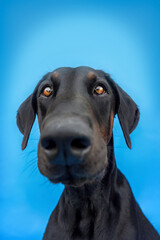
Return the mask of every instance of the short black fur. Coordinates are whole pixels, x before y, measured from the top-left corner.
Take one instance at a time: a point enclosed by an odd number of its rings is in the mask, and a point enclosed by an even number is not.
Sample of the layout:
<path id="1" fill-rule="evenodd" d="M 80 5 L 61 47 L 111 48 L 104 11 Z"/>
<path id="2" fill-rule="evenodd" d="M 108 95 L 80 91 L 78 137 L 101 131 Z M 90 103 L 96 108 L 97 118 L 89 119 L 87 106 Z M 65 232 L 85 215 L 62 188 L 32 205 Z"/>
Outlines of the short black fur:
<path id="1" fill-rule="evenodd" d="M 139 119 L 139 110 L 137 106 L 130 96 L 125 92 L 112 80 L 110 76 L 102 71 L 93 69 L 88 67 L 80 67 L 76 68 L 60 68 L 44 76 L 28 99 L 22 103 L 17 114 L 17 124 L 21 132 L 24 136 L 22 144 L 22 150 L 26 147 L 29 136 L 36 114 L 38 115 L 39 124 L 41 135 L 38 148 L 38 166 L 41 173 L 54 183 L 61 182 L 66 186 L 57 205 L 50 218 L 44 235 L 43 240 L 111 240 L 160 240 L 160 236 L 147 219 L 142 212 L 134 197 L 128 182 L 125 177 L 116 166 L 114 154 L 113 136 L 112 131 L 114 116 L 117 114 L 128 147 L 131 148 L 130 134 L 137 126 Z M 49 97 L 44 96 L 43 92 L 39 92 L 43 84 L 44 87 L 49 85 L 54 91 Z M 104 94 L 94 95 L 95 88 L 98 84 L 108 90 Z"/>

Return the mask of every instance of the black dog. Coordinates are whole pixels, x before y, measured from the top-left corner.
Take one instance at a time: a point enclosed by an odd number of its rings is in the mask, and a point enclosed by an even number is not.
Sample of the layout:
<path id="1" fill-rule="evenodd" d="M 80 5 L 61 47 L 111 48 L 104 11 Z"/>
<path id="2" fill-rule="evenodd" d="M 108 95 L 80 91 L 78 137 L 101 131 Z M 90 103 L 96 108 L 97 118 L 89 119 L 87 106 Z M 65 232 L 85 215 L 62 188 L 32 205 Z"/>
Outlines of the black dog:
<path id="1" fill-rule="evenodd" d="M 139 118 L 139 111 L 134 101 L 104 72 L 87 67 L 80 67 L 76 68 L 60 68 L 50 73 L 46 74 L 38 84 L 33 93 L 23 102 L 18 111 L 17 118 L 17 125 L 24 136 L 22 144 L 22 150 L 26 147 L 30 132 L 37 113 L 41 135 L 38 148 L 38 166 L 41 173 L 47 177 L 52 183 L 63 183 L 65 188 L 58 204 L 51 216 L 43 238 L 45 240 L 69 240 L 73 239 L 96 240 L 158 240 L 160 237 L 156 231 L 143 214 L 136 201 L 126 179 L 121 172 L 117 169 L 115 161 L 112 130 L 114 117 L 117 113 L 127 145 L 131 149 L 130 133 L 136 128 Z"/>

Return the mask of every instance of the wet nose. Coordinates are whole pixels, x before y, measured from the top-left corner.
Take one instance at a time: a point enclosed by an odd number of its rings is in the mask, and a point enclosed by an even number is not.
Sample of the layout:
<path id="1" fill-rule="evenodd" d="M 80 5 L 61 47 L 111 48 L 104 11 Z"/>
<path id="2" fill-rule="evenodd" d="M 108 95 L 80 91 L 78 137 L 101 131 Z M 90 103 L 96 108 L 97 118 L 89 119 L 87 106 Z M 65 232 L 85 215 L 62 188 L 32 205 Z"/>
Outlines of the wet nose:
<path id="1" fill-rule="evenodd" d="M 86 155 L 90 152 L 92 141 L 92 132 L 90 128 L 85 124 L 87 123 L 70 121 L 67 124 L 65 121 L 61 122 L 59 121 L 55 121 L 57 122 L 51 122 L 44 128 L 41 139 L 40 143 L 42 148 L 48 159 L 50 161 L 54 164 L 61 165 L 70 165 L 77 164 L 81 163 Z"/>

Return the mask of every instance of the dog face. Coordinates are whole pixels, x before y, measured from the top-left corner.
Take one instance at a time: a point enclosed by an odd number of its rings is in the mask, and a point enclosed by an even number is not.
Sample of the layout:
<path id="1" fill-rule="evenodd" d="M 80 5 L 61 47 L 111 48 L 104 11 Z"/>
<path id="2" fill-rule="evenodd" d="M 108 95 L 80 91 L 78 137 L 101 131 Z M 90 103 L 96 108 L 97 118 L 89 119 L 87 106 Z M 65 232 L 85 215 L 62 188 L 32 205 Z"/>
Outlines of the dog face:
<path id="1" fill-rule="evenodd" d="M 104 72 L 87 67 L 80 67 L 76 68 L 60 68 L 45 75 L 36 87 L 32 95 L 23 102 L 18 111 L 17 116 L 17 124 L 20 130 L 24 135 L 22 146 L 22 150 L 26 147 L 29 135 L 37 113 L 41 136 L 39 141 L 38 150 L 38 166 L 41 173 L 47 177 L 51 181 L 55 183 L 61 182 L 66 185 L 80 186 L 86 183 L 92 182 L 96 178 L 101 178 L 108 164 L 107 146 L 112 136 L 112 130 L 115 113 L 117 114 L 128 146 L 131 149 L 131 144 L 129 134 L 133 131 L 137 124 L 139 119 L 139 111 L 133 100 Z"/>

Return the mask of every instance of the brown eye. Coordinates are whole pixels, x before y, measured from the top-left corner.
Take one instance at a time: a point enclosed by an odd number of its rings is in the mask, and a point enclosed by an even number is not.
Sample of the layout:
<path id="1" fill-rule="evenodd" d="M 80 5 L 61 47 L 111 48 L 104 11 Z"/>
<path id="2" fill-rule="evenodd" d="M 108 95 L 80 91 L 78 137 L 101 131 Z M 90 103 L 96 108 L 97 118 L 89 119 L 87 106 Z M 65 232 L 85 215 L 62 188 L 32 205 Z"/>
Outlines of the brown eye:
<path id="1" fill-rule="evenodd" d="M 96 95 L 101 95 L 106 93 L 106 91 L 103 87 L 99 85 L 100 86 L 96 86 L 94 89 L 94 92 L 92 92 Z"/>
<path id="2" fill-rule="evenodd" d="M 49 97 L 53 91 L 50 87 L 47 87 L 43 90 L 42 94 L 47 97 Z"/>

